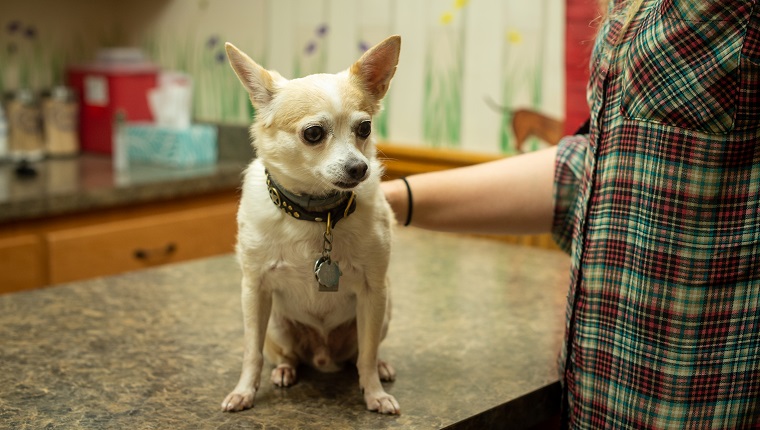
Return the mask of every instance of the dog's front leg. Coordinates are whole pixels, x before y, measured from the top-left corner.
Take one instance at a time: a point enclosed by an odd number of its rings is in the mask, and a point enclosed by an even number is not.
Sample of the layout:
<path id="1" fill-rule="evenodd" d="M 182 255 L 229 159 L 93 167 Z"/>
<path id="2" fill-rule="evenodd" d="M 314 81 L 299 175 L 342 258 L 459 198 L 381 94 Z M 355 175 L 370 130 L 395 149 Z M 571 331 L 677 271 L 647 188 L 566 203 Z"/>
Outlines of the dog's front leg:
<path id="1" fill-rule="evenodd" d="M 368 409 L 374 411 L 385 414 L 400 414 L 399 404 L 393 396 L 386 393 L 381 384 L 378 369 L 378 353 L 387 304 L 387 289 L 370 283 L 357 295 L 357 316 L 358 344 L 359 352 L 357 362 L 360 386 Z M 381 286 L 385 279 L 381 277 L 379 281 Z"/>
<path id="2" fill-rule="evenodd" d="M 222 405 L 222 411 L 239 411 L 253 407 L 255 394 L 259 387 L 264 359 L 263 350 L 267 327 L 272 307 L 272 299 L 271 292 L 265 291 L 258 281 L 252 281 L 249 277 L 244 275 L 242 285 L 242 306 L 244 325 L 244 351 L 241 375 L 238 383 L 234 390 L 223 400 Z"/>

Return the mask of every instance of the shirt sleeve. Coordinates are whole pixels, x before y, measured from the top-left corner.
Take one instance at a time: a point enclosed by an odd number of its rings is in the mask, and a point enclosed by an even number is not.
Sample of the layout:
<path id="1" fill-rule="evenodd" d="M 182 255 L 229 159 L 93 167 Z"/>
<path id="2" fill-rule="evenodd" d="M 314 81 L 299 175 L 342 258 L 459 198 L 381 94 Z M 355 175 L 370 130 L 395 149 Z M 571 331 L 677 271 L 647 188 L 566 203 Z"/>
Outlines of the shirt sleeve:
<path id="1" fill-rule="evenodd" d="M 584 169 L 586 152 L 589 144 L 588 135 L 582 134 L 580 135 L 566 136 L 559 142 L 555 164 L 554 191 L 554 214 L 552 230 L 552 236 L 554 240 L 562 250 L 569 254 L 571 250 L 575 222 L 580 218 L 579 191 Z"/>

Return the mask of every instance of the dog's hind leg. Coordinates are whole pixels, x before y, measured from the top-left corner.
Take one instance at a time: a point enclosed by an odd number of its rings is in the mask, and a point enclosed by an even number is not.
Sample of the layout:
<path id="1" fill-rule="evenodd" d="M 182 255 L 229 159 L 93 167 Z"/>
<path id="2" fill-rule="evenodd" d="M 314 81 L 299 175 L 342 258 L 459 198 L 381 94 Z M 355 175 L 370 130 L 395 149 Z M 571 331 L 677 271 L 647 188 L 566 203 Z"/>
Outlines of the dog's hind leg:
<path id="1" fill-rule="evenodd" d="M 264 345 L 264 355 L 269 362 L 274 364 L 275 368 L 272 371 L 272 375 L 271 379 L 273 384 L 279 387 L 289 387 L 297 382 L 298 376 L 296 372 L 299 360 L 293 349 L 285 346 L 286 342 L 279 343 L 272 338 L 272 336 L 268 336 Z"/>
<path id="2" fill-rule="evenodd" d="M 297 380 L 296 369 L 294 365 L 287 363 L 282 363 L 277 366 L 272 372 L 271 377 L 272 382 L 276 385 L 280 387 L 288 387 L 294 384 Z"/>
<path id="3" fill-rule="evenodd" d="M 280 387 L 288 387 L 296 383 L 297 379 L 297 373 L 296 369 L 299 361 L 295 355 L 286 353 L 283 348 L 267 337 L 264 350 L 266 359 L 277 366 L 272 370 L 271 377 L 272 383 Z"/>
<path id="4" fill-rule="evenodd" d="M 395 369 L 387 362 L 383 360 L 378 358 L 378 371 L 379 377 L 382 382 L 391 382 L 395 381 L 396 373 Z M 388 298 L 386 311 L 386 314 L 381 333 L 381 340 L 385 339 L 388 331 L 388 324 L 390 319 L 391 309 L 391 300 L 389 295 Z"/>
<path id="5" fill-rule="evenodd" d="M 378 372 L 380 380 L 384 382 L 391 382 L 395 380 L 396 374 L 395 369 L 387 362 L 378 358 Z"/>

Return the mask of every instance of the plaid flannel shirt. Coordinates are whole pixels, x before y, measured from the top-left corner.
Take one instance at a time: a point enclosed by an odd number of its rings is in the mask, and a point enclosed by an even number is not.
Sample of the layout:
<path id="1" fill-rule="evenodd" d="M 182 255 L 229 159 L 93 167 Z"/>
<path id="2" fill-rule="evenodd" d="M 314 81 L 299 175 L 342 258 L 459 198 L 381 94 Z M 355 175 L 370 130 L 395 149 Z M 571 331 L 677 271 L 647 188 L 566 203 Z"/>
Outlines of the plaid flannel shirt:
<path id="1" fill-rule="evenodd" d="M 588 93 L 591 115 L 589 134 L 567 137 L 560 143 L 556 160 L 554 238 L 572 257 L 565 344 L 560 358 L 567 424 L 570 428 L 658 428 L 669 429 L 724 428 L 760 428 L 760 0 L 646 0 L 619 41 L 623 17 L 609 19 L 601 29 L 593 51 Z"/>

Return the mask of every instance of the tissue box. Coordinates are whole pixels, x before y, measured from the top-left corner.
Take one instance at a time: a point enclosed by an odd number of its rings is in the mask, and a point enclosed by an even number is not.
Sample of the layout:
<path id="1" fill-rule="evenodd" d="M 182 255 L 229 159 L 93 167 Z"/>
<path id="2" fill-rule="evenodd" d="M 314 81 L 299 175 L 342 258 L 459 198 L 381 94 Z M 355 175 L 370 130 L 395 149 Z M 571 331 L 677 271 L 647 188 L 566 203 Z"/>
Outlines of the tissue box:
<path id="1" fill-rule="evenodd" d="M 217 130 L 215 126 L 203 124 L 193 124 L 189 128 L 179 129 L 158 126 L 153 124 L 125 124 L 121 130 L 126 148 L 126 153 L 130 162 L 134 161 L 178 167 L 191 167 L 212 164 L 217 161 Z"/>

